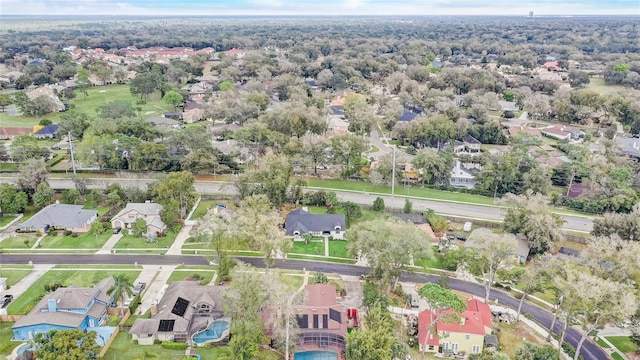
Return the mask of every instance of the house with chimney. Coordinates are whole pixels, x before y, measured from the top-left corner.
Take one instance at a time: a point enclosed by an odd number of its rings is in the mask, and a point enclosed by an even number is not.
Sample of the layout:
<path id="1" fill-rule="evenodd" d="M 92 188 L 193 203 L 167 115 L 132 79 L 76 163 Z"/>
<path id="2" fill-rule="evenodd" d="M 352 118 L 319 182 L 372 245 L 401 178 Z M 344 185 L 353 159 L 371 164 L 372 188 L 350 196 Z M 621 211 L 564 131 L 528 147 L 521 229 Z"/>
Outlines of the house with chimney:
<path id="1" fill-rule="evenodd" d="M 492 337 L 492 314 L 488 305 L 476 299 L 469 299 L 467 303 L 467 309 L 460 314 L 450 314 L 450 316 L 441 316 L 443 312 L 451 312 L 447 309 L 425 310 L 418 315 L 418 336 L 420 351 L 444 355 L 476 354 L 481 352 L 485 347 L 485 340 Z"/>
<path id="2" fill-rule="evenodd" d="M 111 220 L 112 228 L 115 229 L 128 229 L 131 233 L 133 223 L 138 219 L 142 219 L 146 222 L 147 228 L 147 232 L 158 233 L 162 233 L 166 229 L 166 225 L 162 220 L 160 214 L 163 208 L 160 204 L 148 202 L 142 203 L 128 203 L 125 208 L 116 214 Z"/>
<path id="3" fill-rule="evenodd" d="M 135 321 L 129 332 L 134 340 L 140 345 L 153 345 L 155 341 L 166 341 L 185 342 L 194 346 L 203 346 L 224 341 L 229 338 L 230 318 L 224 316 L 224 309 L 221 299 L 226 287 L 210 285 L 201 286 L 199 281 L 175 281 L 161 290 L 159 300 L 153 302 L 150 309 L 151 317 L 146 319 L 140 318 Z"/>
<path id="4" fill-rule="evenodd" d="M 37 333 L 47 333 L 52 330 L 68 330 L 77 329 L 88 332 L 104 325 L 108 319 L 108 308 L 115 306 L 114 299 L 108 292 L 115 282 L 112 276 L 102 280 L 93 287 L 60 287 L 42 298 L 27 315 L 18 319 L 12 327 L 14 341 L 26 341 L 34 339 Z M 103 344 L 106 339 L 96 339 Z M 99 334 L 104 334 L 104 331 L 99 331 Z"/>

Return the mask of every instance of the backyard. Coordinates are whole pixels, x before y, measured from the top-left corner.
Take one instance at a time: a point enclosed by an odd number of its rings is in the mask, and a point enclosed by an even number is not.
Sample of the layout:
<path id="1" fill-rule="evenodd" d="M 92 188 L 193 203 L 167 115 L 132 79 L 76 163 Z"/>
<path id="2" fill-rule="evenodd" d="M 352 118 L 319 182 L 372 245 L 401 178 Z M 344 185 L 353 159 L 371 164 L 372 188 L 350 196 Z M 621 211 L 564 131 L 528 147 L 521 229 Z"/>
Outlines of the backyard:
<path id="1" fill-rule="evenodd" d="M 231 206 L 230 201 L 221 199 L 219 200 L 201 200 L 193 214 L 192 213 L 191 219 L 194 220 L 199 219 L 206 215 L 207 211 L 214 208 L 218 204 L 224 204 L 227 206 Z"/>
<path id="2" fill-rule="evenodd" d="M 169 106 L 161 100 L 159 92 L 152 94 L 145 104 L 137 105 L 138 98 L 133 96 L 130 92 L 128 85 L 110 85 L 108 86 L 98 86 L 86 89 L 88 96 L 85 97 L 82 93 L 76 90 L 76 98 L 71 100 L 72 112 L 91 114 L 95 114 L 97 108 L 102 105 L 108 102 L 121 100 L 130 102 L 135 107 L 140 105 L 141 109 L 138 115 L 144 118 L 161 115 L 163 113 L 171 110 Z M 48 119 L 55 123 L 67 113 L 59 112 L 57 113 L 51 113 L 41 118 L 20 116 L 11 117 L 5 113 L 0 113 L 0 121 L 3 127 L 31 127 L 38 124 L 43 119 Z"/>
<path id="3" fill-rule="evenodd" d="M 10 341 L 14 334 L 11 328 L 11 326 L 15 323 L 11 322 L 0 322 L 0 357 L 4 358 L 6 356 L 10 355 L 12 351 L 19 343 Z"/>
<path id="4" fill-rule="evenodd" d="M 133 282 L 141 271 L 128 271 L 98 270 L 50 270 L 41 277 L 24 293 L 11 304 L 8 309 L 8 313 L 12 315 L 25 315 L 30 311 L 45 294 L 44 286 L 58 283 L 64 286 L 72 286 L 86 287 L 93 286 L 101 280 L 110 276 L 121 274 L 129 277 Z"/>

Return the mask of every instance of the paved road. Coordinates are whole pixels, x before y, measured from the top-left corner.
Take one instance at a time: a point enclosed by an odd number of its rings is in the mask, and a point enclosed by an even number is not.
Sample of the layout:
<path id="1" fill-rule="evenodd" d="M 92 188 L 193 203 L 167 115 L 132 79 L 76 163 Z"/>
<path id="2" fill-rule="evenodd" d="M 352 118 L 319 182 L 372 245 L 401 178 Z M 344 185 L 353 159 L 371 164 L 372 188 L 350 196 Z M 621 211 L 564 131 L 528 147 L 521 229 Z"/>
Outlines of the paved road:
<path id="1" fill-rule="evenodd" d="M 141 265 L 174 265 L 178 264 L 193 265 L 208 265 L 208 260 L 204 257 L 183 255 L 177 256 L 171 255 L 33 255 L 4 255 L 1 260 L 6 264 L 24 264 L 32 261 L 36 264 L 130 264 L 136 262 Z M 336 273 L 341 275 L 358 276 L 369 270 L 359 266 L 344 264 L 295 260 L 276 260 L 275 267 L 290 270 L 299 270 L 304 269 L 314 272 Z M 554 315 L 533 304 L 524 302 L 522 313 L 529 313 L 540 324 L 549 329 Z M 470 293 L 477 296 L 484 297 L 484 289 L 482 285 L 455 279 L 450 279 L 450 285 L 452 289 Z M 586 360 L 602 360 L 608 358 L 605 352 L 597 345 L 588 340 L 586 340 L 580 352 Z M 516 309 L 518 305 L 518 300 L 503 292 L 495 289 L 491 291 L 491 299 L 496 300 L 504 306 Z M 403 273 L 400 280 L 405 281 L 420 283 L 437 281 L 437 276 L 418 273 Z M 580 338 L 580 333 L 576 330 L 571 328 L 567 330 L 566 341 L 576 346 Z M 255 258 L 239 257 L 238 259 L 257 267 L 265 267 L 261 258 Z M 556 323 L 554 332 L 560 332 L 561 324 Z"/>
<path id="2" fill-rule="evenodd" d="M 414 209 L 419 210 L 432 209 L 436 212 L 445 215 L 458 216 L 468 218 L 501 221 L 504 216 L 502 208 L 497 207 L 419 199 L 412 199 Z M 94 178 L 88 180 L 87 188 L 103 188 L 112 183 L 116 183 L 126 187 L 138 187 L 145 188 L 153 179 Z M 590 232 L 593 228 L 593 218 L 585 216 L 562 215 L 565 222 L 563 229 L 584 232 Z M 197 181 L 194 186 L 199 193 L 235 193 L 235 188 L 229 183 L 205 181 Z M 337 196 L 345 201 L 351 201 L 357 203 L 371 205 L 378 195 L 354 192 L 336 191 Z M 390 195 L 381 195 L 388 207 L 403 208 L 404 202 L 401 194 L 406 191 L 403 187 L 397 187 L 397 194 L 393 200 Z M 65 189 L 74 187 L 73 181 L 66 179 L 50 179 L 49 182 L 52 187 L 58 189 Z M 16 178 L 2 177 L 0 182 L 14 182 Z M 315 188 L 309 188 L 304 191 L 315 191 Z"/>

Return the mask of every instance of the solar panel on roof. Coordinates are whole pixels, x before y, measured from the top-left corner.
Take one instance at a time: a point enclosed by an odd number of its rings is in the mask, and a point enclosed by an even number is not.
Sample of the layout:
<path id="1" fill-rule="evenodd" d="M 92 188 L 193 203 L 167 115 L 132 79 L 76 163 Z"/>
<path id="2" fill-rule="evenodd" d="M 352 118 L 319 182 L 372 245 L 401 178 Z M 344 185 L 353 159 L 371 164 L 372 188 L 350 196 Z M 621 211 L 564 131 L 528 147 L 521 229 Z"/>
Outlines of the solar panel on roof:
<path id="1" fill-rule="evenodd" d="M 160 320 L 158 330 L 160 332 L 169 332 L 173 331 L 175 323 L 175 320 Z"/>
<path id="2" fill-rule="evenodd" d="M 180 297 L 178 297 L 171 312 L 176 315 L 179 316 L 184 316 L 189 304 L 189 301 L 184 299 Z"/>

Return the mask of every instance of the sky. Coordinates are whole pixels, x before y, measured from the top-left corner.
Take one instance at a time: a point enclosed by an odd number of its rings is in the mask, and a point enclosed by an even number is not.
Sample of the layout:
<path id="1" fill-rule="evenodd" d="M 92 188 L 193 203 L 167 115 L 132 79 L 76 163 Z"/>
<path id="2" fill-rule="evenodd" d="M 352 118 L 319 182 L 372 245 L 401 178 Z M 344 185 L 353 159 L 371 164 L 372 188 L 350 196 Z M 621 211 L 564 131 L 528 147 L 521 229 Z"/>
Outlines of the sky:
<path id="1" fill-rule="evenodd" d="M 640 0 L 447 0 L 0 0 L 0 15 L 402 15 L 517 15 L 526 16 L 531 10 L 537 15 L 640 15 Z"/>

